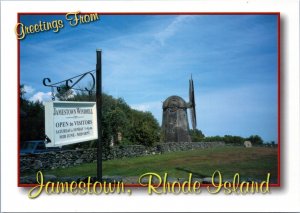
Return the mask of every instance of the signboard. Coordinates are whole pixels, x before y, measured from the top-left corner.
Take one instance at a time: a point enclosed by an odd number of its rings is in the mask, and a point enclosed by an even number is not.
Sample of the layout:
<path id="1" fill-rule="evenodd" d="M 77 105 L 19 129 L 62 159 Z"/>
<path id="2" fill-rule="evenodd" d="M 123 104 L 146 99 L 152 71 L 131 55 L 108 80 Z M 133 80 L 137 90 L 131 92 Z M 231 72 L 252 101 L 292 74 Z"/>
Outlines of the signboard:
<path id="1" fill-rule="evenodd" d="M 97 119 L 96 102 L 80 102 L 58 101 L 53 101 L 51 102 L 45 102 L 45 131 L 46 135 L 50 140 L 50 142 L 46 143 L 46 147 L 55 147 L 77 143 L 92 140 L 98 139 L 97 128 Z"/>

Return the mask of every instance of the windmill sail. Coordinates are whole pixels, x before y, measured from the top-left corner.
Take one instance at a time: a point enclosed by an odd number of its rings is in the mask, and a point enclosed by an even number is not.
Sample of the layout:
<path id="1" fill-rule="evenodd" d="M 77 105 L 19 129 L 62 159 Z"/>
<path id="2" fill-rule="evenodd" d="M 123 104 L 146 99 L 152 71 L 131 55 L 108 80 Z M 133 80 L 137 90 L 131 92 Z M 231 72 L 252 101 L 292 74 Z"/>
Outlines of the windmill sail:
<path id="1" fill-rule="evenodd" d="M 195 101 L 194 90 L 194 86 L 192 76 L 191 79 L 189 81 L 189 95 L 190 107 L 191 105 L 190 110 L 192 125 L 193 129 L 195 130 L 197 125 L 196 114 Z"/>

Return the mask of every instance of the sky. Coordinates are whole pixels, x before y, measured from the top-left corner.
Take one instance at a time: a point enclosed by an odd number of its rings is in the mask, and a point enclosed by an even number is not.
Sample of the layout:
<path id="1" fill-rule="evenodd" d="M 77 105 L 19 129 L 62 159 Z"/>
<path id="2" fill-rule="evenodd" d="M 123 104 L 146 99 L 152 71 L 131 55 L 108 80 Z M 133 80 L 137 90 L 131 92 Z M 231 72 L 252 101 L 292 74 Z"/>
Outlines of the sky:
<path id="1" fill-rule="evenodd" d="M 192 74 L 195 90 L 197 126 L 206 136 L 225 135 L 238 135 L 244 137 L 252 135 L 260 135 L 264 141 L 277 141 L 277 130 L 278 108 L 277 104 L 278 92 L 277 77 L 278 73 L 277 60 L 278 55 L 277 36 L 277 15 L 99 15 L 100 19 L 94 22 L 81 24 L 74 27 L 70 26 L 64 15 L 21 15 L 20 22 L 27 26 L 44 21 L 63 20 L 65 26 L 56 33 L 51 30 L 38 33 L 28 34 L 20 43 L 20 83 L 25 85 L 26 97 L 30 100 L 50 101 L 51 97 L 51 89 L 42 85 L 43 78 L 49 77 L 54 83 L 94 69 L 96 64 L 96 49 L 102 49 L 102 83 L 104 92 L 117 98 L 122 98 L 133 108 L 144 111 L 150 111 L 161 125 L 162 119 L 162 102 L 172 95 L 178 95 L 188 101 L 189 81 Z"/>

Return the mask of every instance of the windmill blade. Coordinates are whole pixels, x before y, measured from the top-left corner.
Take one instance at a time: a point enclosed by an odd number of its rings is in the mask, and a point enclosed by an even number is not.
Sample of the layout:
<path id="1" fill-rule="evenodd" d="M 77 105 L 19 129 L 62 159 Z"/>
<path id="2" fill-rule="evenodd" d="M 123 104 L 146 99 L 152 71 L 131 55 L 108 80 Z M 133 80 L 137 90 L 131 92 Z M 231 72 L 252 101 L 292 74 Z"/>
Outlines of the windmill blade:
<path id="1" fill-rule="evenodd" d="M 189 81 L 189 97 L 190 101 L 189 99 L 191 106 L 190 110 L 192 125 L 193 129 L 195 130 L 197 125 L 196 114 L 195 101 L 194 90 L 194 86 L 192 76 L 191 79 Z"/>
<path id="2" fill-rule="evenodd" d="M 191 113 L 191 117 L 193 130 L 195 130 L 197 125 L 196 117 L 196 113 L 194 108 L 192 108 L 190 109 Z"/>

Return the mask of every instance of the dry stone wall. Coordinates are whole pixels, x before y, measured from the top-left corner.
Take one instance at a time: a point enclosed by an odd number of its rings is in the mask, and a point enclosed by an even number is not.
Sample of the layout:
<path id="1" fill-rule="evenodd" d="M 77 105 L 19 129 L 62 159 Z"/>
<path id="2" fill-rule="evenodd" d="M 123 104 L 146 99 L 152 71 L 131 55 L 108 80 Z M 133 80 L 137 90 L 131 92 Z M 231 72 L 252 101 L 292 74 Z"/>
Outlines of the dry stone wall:
<path id="1" fill-rule="evenodd" d="M 84 163 L 89 163 L 96 162 L 97 156 L 96 157 L 97 151 L 96 149 L 87 149 L 83 150 L 82 149 L 78 150 L 69 150 L 53 152 L 36 154 L 24 155 L 20 156 L 20 170 L 21 176 L 25 174 L 35 173 L 40 170 L 42 171 L 47 170 L 59 168 L 63 168 L 75 166 Z M 217 147 L 225 146 L 225 142 L 193 142 L 179 143 L 162 143 L 152 147 L 147 147 L 140 145 L 116 146 L 112 147 L 107 151 L 103 153 L 103 160 L 116 159 L 121 158 L 160 154 L 170 152 L 180 151 L 184 151 L 196 149 L 201 149 Z"/>

